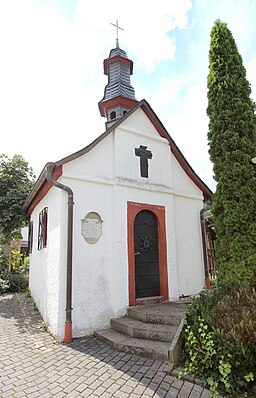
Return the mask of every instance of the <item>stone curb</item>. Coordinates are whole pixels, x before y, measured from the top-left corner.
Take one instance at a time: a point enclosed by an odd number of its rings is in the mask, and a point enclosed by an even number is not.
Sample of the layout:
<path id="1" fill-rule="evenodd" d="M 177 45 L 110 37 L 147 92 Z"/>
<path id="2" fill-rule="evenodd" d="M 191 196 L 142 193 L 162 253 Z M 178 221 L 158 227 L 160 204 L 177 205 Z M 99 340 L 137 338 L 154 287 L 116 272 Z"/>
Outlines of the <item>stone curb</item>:
<path id="1" fill-rule="evenodd" d="M 207 383 L 197 378 L 196 378 L 189 374 L 180 374 L 180 371 L 176 368 L 171 371 L 171 375 L 180 379 L 184 381 L 187 381 L 191 383 L 196 384 L 204 388 L 207 388 Z"/>
<path id="2" fill-rule="evenodd" d="M 204 381 L 197 378 L 196 378 L 190 374 L 180 374 L 180 372 L 179 370 L 175 368 L 170 373 L 170 375 L 177 378 L 199 386 L 203 388 L 208 389 L 209 387 L 207 383 L 207 382 Z M 226 398 L 229 396 L 223 395 L 218 395 L 218 398 Z"/>

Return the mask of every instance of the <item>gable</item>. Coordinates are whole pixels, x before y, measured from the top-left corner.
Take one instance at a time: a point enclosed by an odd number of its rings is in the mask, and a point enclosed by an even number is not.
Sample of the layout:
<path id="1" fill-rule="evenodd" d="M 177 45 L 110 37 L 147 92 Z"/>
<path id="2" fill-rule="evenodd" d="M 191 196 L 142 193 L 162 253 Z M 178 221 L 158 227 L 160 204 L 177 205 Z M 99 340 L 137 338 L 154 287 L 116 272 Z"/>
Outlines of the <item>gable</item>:
<path id="1" fill-rule="evenodd" d="M 122 126 L 139 133 L 141 132 L 142 133 L 149 137 L 156 138 L 161 138 L 161 136 L 156 128 L 150 120 L 149 118 L 143 110 L 142 108 L 138 108 L 135 112 L 130 115 L 130 117 L 124 120 L 121 125 Z"/>
<path id="2" fill-rule="evenodd" d="M 114 152 L 114 132 L 112 132 L 106 137 L 101 141 L 89 151 L 82 155 L 68 162 L 63 165 L 63 176 L 67 176 L 79 178 L 84 179 L 92 178 L 97 179 L 109 180 L 113 179 L 114 175 L 114 166 L 113 162 Z"/>
<path id="3" fill-rule="evenodd" d="M 141 109 L 137 109 L 134 113 L 116 128 L 115 135 L 116 151 L 115 155 L 116 175 L 119 180 L 133 182 L 140 185 L 153 185 L 167 189 L 171 189 L 171 163 L 169 143 L 168 143 L 167 139 L 161 137 L 158 132 L 145 114 Z M 139 156 L 136 156 L 135 149 L 139 150 L 141 146 L 146 147 L 151 154 L 152 158 L 147 160 L 148 168 L 148 178 L 142 177 L 140 167 L 141 160 Z"/>
<path id="4" fill-rule="evenodd" d="M 154 145 L 155 154 L 152 159 L 161 159 L 161 163 L 157 167 L 153 167 L 151 173 L 152 181 L 156 184 L 164 185 L 168 186 L 168 181 L 171 166 L 168 160 L 164 167 L 167 151 L 167 143 L 170 147 L 172 152 L 179 164 L 187 175 L 199 189 L 203 194 L 205 199 L 211 198 L 212 193 L 205 183 L 201 180 L 188 163 L 152 109 L 146 101 L 142 100 L 93 142 L 86 147 L 77 152 L 58 161 L 55 164 L 56 169 L 63 170 L 63 166 L 65 165 L 66 170 L 72 174 L 77 173 L 89 175 L 106 179 L 111 178 L 115 175 L 126 176 L 127 179 L 127 169 L 133 178 L 138 178 L 138 172 L 135 171 L 135 162 L 131 165 L 131 159 L 135 156 L 133 152 L 137 146 L 143 145 L 149 147 L 154 143 L 158 142 L 158 145 Z M 34 201 L 40 201 L 52 186 L 45 179 L 45 171 L 43 170 L 27 199 L 24 205 L 24 210 L 32 209 L 34 206 Z M 126 148 L 125 154 L 129 146 L 129 157 L 122 162 L 120 157 L 122 152 L 122 148 Z M 87 164 L 83 164 L 85 156 L 82 161 L 78 159 L 84 156 L 85 154 L 87 158 Z M 120 130 L 128 132 L 121 137 Z M 118 145 L 114 144 L 116 139 Z M 102 159 L 104 159 L 104 164 L 102 165 Z M 91 156 L 97 157 L 94 160 Z M 115 149 L 120 147 L 120 151 Z M 96 156 L 97 151 L 100 156 Z M 119 136 L 121 138 L 118 143 Z M 103 152 L 101 148 L 105 148 Z"/>
<path id="5" fill-rule="evenodd" d="M 198 195 L 202 195 L 202 192 L 199 188 L 183 169 L 176 158 L 172 152 L 172 175 L 173 183 L 175 190 L 181 194 Z"/>

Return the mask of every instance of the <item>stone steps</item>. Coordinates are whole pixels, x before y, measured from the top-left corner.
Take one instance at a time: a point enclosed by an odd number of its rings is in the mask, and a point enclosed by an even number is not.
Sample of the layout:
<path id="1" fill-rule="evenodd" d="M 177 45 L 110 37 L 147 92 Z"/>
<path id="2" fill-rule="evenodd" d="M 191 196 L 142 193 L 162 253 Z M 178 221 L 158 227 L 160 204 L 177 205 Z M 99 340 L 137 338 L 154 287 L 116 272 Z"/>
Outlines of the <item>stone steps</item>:
<path id="1" fill-rule="evenodd" d="M 177 326 L 172 325 L 160 324 L 146 323 L 142 321 L 130 318 L 127 316 L 121 318 L 115 319 L 111 319 L 110 324 L 113 329 L 130 337 L 160 341 L 170 342 L 174 338 L 177 328 Z"/>
<path id="2" fill-rule="evenodd" d="M 127 316 L 134 319 L 140 320 L 144 322 L 157 324 L 174 325 L 179 326 L 180 322 L 184 316 L 188 308 L 187 304 L 172 302 L 167 302 L 163 303 L 157 304 L 152 304 L 137 306 L 129 307 L 127 310 Z"/>
<path id="3" fill-rule="evenodd" d="M 154 359 L 161 360 L 168 360 L 175 365 L 178 361 L 182 340 L 182 331 L 185 319 L 185 315 L 188 308 L 188 304 L 174 303 L 162 303 L 158 304 L 152 304 L 128 307 L 126 316 L 116 319 L 111 319 L 110 324 L 112 329 L 106 329 L 94 332 L 94 336 L 105 342 L 115 349 L 125 352 L 135 354 Z"/>
<path id="4" fill-rule="evenodd" d="M 134 338 L 123 334 L 115 330 L 111 329 L 106 329 L 94 332 L 94 336 L 105 342 L 113 348 L 120 351 L 133 354 L 140 355 L 144 357 L 150 358 L 163 361 L 168 359 L 168 350 L 170 346 L 169 342 L 156 341 L 148 340 L 149 339 Z"/>

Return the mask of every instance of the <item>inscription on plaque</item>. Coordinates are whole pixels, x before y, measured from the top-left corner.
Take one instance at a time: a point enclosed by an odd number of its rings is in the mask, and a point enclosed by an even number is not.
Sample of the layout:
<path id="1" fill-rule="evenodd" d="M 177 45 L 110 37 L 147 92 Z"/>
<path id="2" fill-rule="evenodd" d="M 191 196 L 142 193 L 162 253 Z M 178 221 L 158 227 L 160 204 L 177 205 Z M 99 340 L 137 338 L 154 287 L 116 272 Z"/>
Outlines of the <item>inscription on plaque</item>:
<path id="1" fill-rule="evenodd" d="M 92 244 L 93 244 L 97 243 L 100 238 L 102 234 L 102 225 L 103 221 L 98 213 L 94 212 L 90 212 L 81 220 L 82 222 L 82 229 L 81 231 L 82 235 L 87 243 Z"/>

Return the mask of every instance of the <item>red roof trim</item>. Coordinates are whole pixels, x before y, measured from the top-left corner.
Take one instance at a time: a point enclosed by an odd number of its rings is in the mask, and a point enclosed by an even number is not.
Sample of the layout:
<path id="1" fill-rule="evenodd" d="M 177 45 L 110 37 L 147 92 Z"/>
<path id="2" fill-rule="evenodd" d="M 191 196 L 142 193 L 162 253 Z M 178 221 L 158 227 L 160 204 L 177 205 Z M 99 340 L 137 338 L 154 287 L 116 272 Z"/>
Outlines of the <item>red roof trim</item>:
<path id="1" fill-rule="evenodd" d="M 32 200 L 27 209 L 28 216 L 29 214 L 30 216 L 32 212 L 37 205 L 43 198 L 48 192 L 52 186 L 47 180 L 45 180 Z M 55 168 L 53 174 L 53 179 L 56 181 L 62 174 L 62 166 L 60 165 Z"/>
<path id="2" fill-rule="evenodd" d="M 105 59 L 104 62 L 104 74 L 107 75 L 108 75 L 108 66 L 116 62 L 121 62 L 130 66 L 130 73 L 132 76 L 133 72 L 133 61 L 127 58 L 125 58 L 119 55 L 116 55 L 116 56 L 109 58 Z"/>
<path id="3" fill-rule="evenodd" d="M 188 176 L 203 193 L 205 199 L 207 199 L 211 196 L 208 189 L 206 189 L 205 185 L 196 174 L 186 160 L 176 145 L 159 120 L 154 113 L 151 112 L 149 107 L 144 104 L 142 104 L 141 108 L 145 113 L 156 129 L 161 137 L 168 139 L 170 146 L 171 151 L 185 172 Z"/>
<path id="4" fill-rule="evenodd" d="M 156 129 L 160 135 L 160 136 L 164 138 L 168 138 L 166 132 L 166 131 L 157 121 L 155 115 L 154 115 L 150 112 L 148 107 L 144 104 L 141 107 L 144 112 L 147 116 Z"/>
<path id="5" fill-rule="evenodd" d="M 107 110 L 113 107 L 118 106 L 124 106 L 128 108 L 131 108 L 135 106 L 138 102 L 137 100 L 125 97 L 119 96 L 106 100 L 102 102 L 99 102 L 99 107 L 101 115 L 101 116 L 106 117 L 107 115 Z"/>

